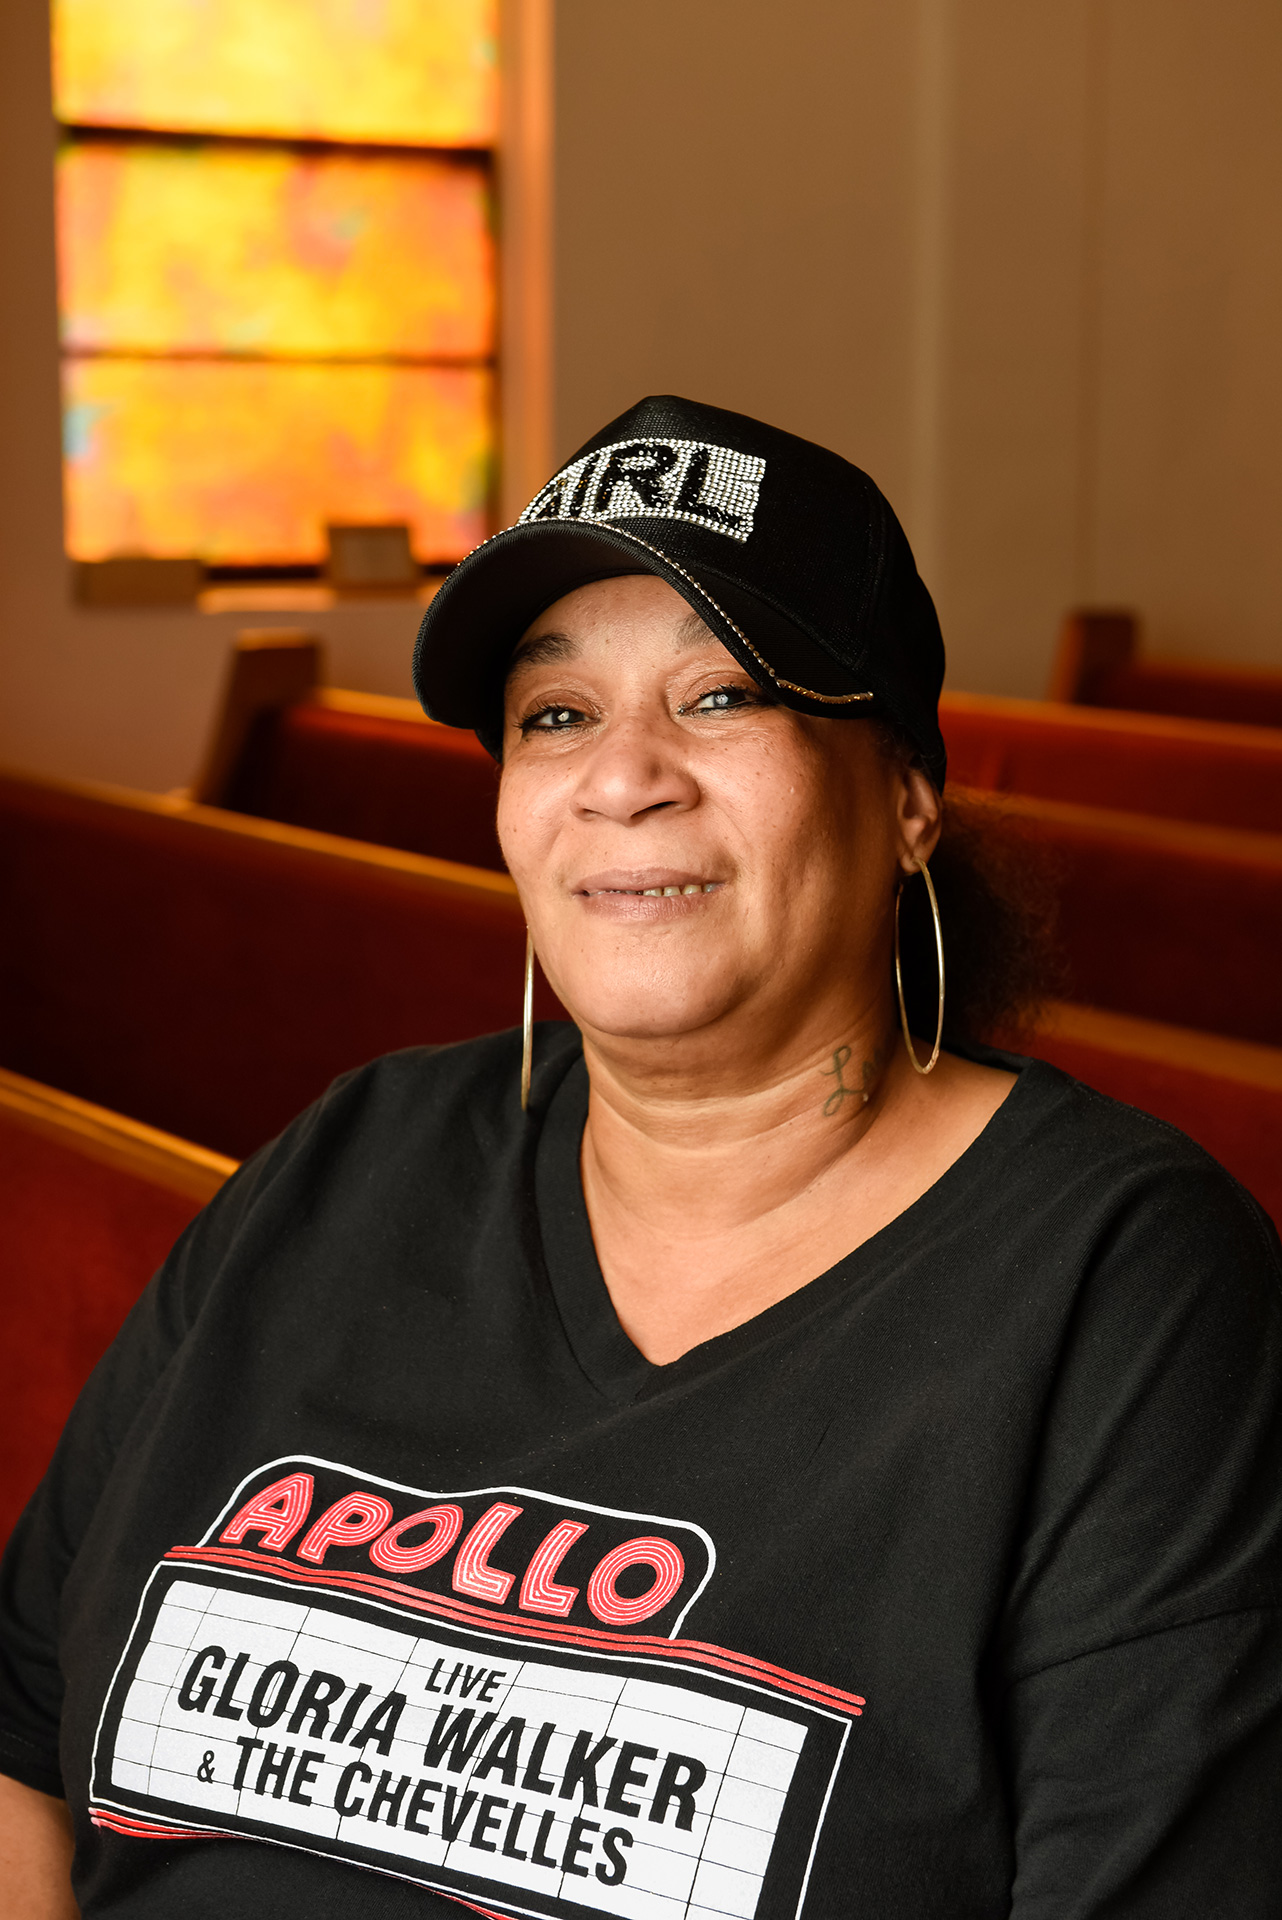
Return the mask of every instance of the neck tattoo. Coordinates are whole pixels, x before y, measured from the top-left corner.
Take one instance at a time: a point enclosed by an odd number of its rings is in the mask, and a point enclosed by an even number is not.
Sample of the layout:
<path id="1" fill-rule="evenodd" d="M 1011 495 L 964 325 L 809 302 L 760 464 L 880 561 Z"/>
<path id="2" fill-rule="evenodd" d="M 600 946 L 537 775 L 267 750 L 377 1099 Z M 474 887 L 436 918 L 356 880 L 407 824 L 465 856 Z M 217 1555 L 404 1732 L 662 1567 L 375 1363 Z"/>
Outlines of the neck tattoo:
<path id="1" fill-rule="evenodd" d="M 862 1061 L 860 1087 L 849 1086 L 845 1081 L 844 1070 L 851 1058 L 852 1047 L 843 1044 L 833 1051 L 831 1068 L 820 1070 L 824 1076 L 834 1078 L 836 1085 L 825 1099 L 822 1110 L 823 1117 L 832 1117 L 838 1113 L 847 1099 L 855 1100 L 861 1107 L 869 1103 L 875 1081 L 884 1057 L 884 1049 L 879 1047 L 873 1058 Z"/>

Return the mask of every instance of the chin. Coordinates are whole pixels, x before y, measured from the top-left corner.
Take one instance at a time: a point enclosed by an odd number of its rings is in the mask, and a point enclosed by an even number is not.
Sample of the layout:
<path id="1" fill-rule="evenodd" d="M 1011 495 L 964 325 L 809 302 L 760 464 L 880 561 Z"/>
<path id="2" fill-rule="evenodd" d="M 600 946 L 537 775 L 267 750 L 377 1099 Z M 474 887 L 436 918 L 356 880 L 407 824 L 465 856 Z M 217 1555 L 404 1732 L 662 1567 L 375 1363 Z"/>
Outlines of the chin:
<path id="1" fill-rule="evenodd" d="M 710 982 L 691 980 L 685 990 L 668 983 L 657 984 L 653 981 L 611 982 L 607 987 L 600 980 L 568 983 L 557 991 L 577 1024 L 594 1033 L 617 1040 L 675 1040 L 706 1027 L 729 1010 L 735 996 L 708 990 Z"/>

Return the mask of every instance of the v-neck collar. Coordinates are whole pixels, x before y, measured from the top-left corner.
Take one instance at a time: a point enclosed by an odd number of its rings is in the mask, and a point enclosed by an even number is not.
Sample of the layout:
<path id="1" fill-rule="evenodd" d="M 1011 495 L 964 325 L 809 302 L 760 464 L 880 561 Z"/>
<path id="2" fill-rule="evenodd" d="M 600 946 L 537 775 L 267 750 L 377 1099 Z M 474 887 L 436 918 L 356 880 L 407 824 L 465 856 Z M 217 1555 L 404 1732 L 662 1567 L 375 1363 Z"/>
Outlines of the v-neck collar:
<path id="1" fill-rule="evenodd" d="M 624 1403 L 635 1398 L 656 1370 L 634 1344 L 621 1326 L 600 1267 L 582 1188 L 580 1156 L 589 1098 L 589 1076 L 581 1052 L 555 1091 L 545 1117 L 536 1159 L 536 1199 L 546 1264 L 557 1307 L 579 1365 L 601 1392 Z"/>
<path id="2" fill-rule="evenodd" d="M 931 1221 L 949 1211 L 957 1195 L 999 1163 L 1049 1099 L 1061 1097 L 1067 1078 L 1043 1062 L 976 1045 L 953 1051 L 1017 1074 L 1017 1083 L 975 1139 L 922 1195 L 833 1266 L 743 1323 L 701 1343 L 668 1364 L 652 1364 L 633 1343 L 620 1322 L 599 1264 L 583 1191 L 580 1158 L 589 1101 L 589 1075 L 580 1051 L 552 1095 L 545 1115 L 536 1155 L 535 1192 L 545 1263 L 555 1303 L 572 1350 L 585 1375 L 604 1396 L 620 1405 L 699 1373 L 814 1313 L 909 1242 L 929 1233 Z"/>

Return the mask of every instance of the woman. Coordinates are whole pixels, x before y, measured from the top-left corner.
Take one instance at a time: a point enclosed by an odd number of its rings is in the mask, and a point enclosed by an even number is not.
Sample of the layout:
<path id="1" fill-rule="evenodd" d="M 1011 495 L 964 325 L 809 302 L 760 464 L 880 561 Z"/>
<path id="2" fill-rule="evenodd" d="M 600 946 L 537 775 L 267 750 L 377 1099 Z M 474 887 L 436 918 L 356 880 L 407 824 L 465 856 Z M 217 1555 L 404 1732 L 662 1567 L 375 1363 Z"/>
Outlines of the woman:
<path id="1" fill-rule="evenodd" d="M 540 959 L 575 1023 L 521 1037 L 393 1056 L 349 1076 L 243 1170 L 185 1236 L 89 1386 L 5 1562 L 0 1752 L 24 1914 L 70 1912 L 58 1794 L 67 1795 L 84 1914 L 424 1915 L 456 1900 L 494 1914 L 971 1917 L 1272 1916 L 1279 1903 L 1279 1273 L 1275 1238 L 1254 1203 L 1184 1137 L 1035 1063 L 937 1039 L 943 1013 L 926 878 L 942 825 L 938 630 L 900 529 L 871 481 L 832 455 L 742 417 L 668 399 L 646 401 L 591 441 L 522 516 L 451 575 L 423 625 L 416 676 L 431 712 L 476 729 L 502 759 L 499 830 Z M 896 923 L 901 890 L 920 903 L 914 960 L 931 1004 L 898 1038 Z M 959 951 L 982 952 L 984 931 L 953 886 Z M 961 982 L 962 1015 L 995 998 L 984 977 Z"/>

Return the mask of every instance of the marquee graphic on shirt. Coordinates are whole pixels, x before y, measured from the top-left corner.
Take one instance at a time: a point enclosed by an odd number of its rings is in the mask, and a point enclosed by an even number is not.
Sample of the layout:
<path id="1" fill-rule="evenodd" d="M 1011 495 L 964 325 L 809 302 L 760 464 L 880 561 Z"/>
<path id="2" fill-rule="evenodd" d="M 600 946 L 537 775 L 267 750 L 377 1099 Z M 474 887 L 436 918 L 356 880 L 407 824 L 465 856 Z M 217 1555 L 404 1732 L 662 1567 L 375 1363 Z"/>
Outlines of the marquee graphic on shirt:
<path id="1" fill-rule="evenodd" d="M 800 1913 L 827 1803 L 862 1698 L 678 1633 L 716 1566 L 712 1540 L 694 1524 L 611 1510 L 514 1487 L 436 1495 L 301 1457 L 270 1463 L 243 1482 L 198 1544 L 173 1548 L 152 1573 L 103 1709 L 95 1741 L 90 1810 L 96 1824 L 133 1838 L 237 1836 L 286 1844 L 404 1878 L 496 1915 L 518 1916 L 778 1920 Z"/>

